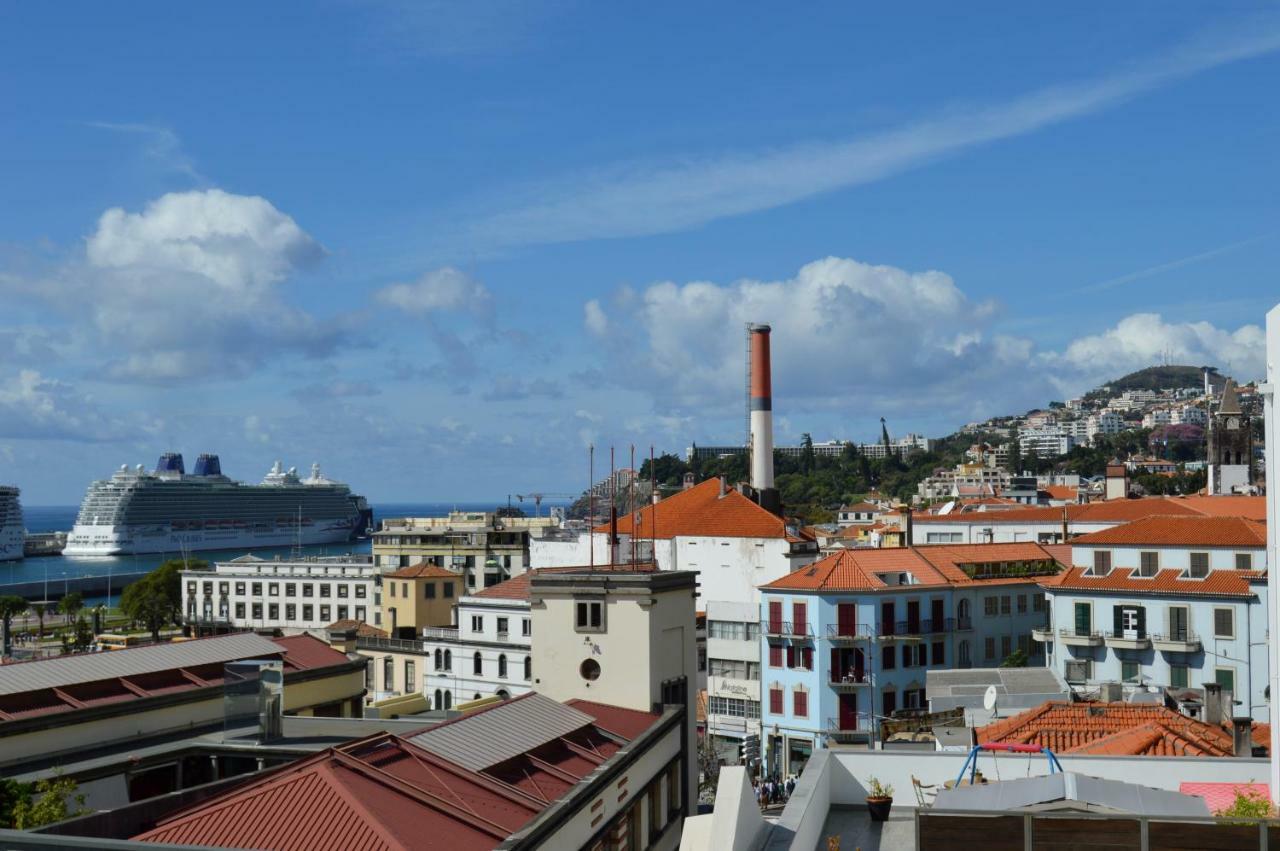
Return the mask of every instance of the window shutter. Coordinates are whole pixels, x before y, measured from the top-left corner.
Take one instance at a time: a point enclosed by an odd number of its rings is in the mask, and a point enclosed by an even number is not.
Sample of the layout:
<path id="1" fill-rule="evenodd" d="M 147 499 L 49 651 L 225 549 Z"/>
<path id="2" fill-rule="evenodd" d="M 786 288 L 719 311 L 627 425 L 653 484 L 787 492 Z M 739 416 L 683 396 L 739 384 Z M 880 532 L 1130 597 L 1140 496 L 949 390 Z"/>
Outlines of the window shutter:
<path id="1" fill-rule="evenodd" d="M 781 645 L 769 644 L 769 665 L 772 667 L 782 667 L 783 659 L 782 653 L 783 649 Z"/>
<path id="2" fill-rule="evenodd" d="M 773 687 L 770 691 L 770 712 L 773 714 L 783 714 L 783 693 L 781 689 L 777 687 Z"/>
<path id="3" fill-rule="evenodd" d="M 1137 607 L 1136 611 L 1137 619 L 1137 627 L 1139 638 L 1146 638 L 1146 630 L 1145 607 Z"/>
<path id="4" fill-rule="evenodd" d="M 769 601 L 769 632 L 776 634 L 781 632 L 782 612 L 782 605 L 781 601 Z"/>
<path id="5" fill-rule="evenodd" d="M 786 655 L 786 667 L 790 669 L 795 667 L 795 649 L 791 646 L 787 646 L 785 651 Z"/>
<path id="6" fill-rule="evenodd" d="M 813 647 L 804 647 L 802 650 L 802 661 L 804 669 L 813 670 Z"/>
<path id="7" fill-rule="evenodd" d="M 807 717 L 807 693 L 802 691 L 796 691 L 794 694 L 794 715 L 798 717 Z"/>
<path id="8" fill-rule="evenodd" d="M 1123 631 L 1123 607 L 1119 606 L 1113 606 L 1113 633 L 1117 636 L 1121 635 Z"/>
<path id="9" fill-rule="evenodd" d="M 1075 608 L 1075 630 L 1077 634 L 1087 634 L 1091 631 L 1090 614 L 1090 609 L 1088 603 L 1076 603 Z"/>
<path id="10" fill-rule="evenodd" d="M 806 634 L 807 616 L 807 604 L 800 602 L 795 602 L 793 606 L 794 633 L 798 635 L 802 635 Z"/>

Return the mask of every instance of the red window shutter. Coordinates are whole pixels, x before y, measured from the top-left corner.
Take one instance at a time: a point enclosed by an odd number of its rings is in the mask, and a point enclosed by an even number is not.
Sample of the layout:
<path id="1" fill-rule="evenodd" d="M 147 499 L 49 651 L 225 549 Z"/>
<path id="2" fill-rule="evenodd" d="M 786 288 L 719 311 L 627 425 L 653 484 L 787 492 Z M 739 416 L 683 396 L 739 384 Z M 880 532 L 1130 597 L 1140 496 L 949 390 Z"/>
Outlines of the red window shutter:
<path id="1" fill-rule="evenodd" d="M 813 670 L 813 647 L 804 647 L 802 650 L 802 664 L 805 669 Z"/>
<path id="2" fill-rule="evenodd" d="M 806 634 L 807 618 L 807 604 L 796 601 L 793 605 L 794 634 L 798 635 L 802 635 Z"/>
<path id="3" fill-rule="evenodd" d="M 782 605 L 781 601 L 769 601 L 769 627 L 768 631 L 772 634 L 780 634 L 782 631 Z"/>
<path id="4" fill-rule="evenodd" d="M 769 647 L 769 663 L 770 667 L 778 668 L 782 667 L 783 661 L 782 653 L 783 649 L 781 645 L 771 645 Z"/>
<path id="5" fill-rule="evenodd" d="M 795 667 L 795 648 L 791 646 L 786 646 L 786 667 L 790 669 Z"/>
<path id="6" fill-rule="evenodd" d="M 781 689 L 776 687 L 770 689 L 770 712 L 773 714 L 783 714 L 783 693 Z"/>
<path id="7" fill-rule="evenodd" d="M 798 717 L 807 717 L 807 692 L 798 691 L 794 693 L 794 715 Z"/>

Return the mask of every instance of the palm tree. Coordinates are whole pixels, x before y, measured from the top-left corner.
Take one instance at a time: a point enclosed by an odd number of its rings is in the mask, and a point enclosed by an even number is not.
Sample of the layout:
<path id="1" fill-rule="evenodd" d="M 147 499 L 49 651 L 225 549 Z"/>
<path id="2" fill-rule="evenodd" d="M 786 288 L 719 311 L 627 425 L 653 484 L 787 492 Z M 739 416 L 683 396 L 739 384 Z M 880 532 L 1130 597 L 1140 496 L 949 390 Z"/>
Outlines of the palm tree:
<path id="1" fill-rule="evenodd" d="M 67 623 L 71 622 L 84 606 L 83 597 L 80 592 L 71 592 L 63 597 L 58 604 L 58 609 L 64 616 Z"/>
<path id="2" fill-rule="evenodd" d="M 43 623 L 48 605 L 46 601 L 34 602 L 30 604 L 30 611 L 38 618 L 39 626 L 38 638 L 42 641 L 43 637 Z"/>
<path id="3" fill-rule="evenodd" d="M 12 619 L 26 611 L 28 604 L 24 598 L 14 595 L 0 596 L 0 618 L 3 622 L 3 631 L 4 645 L 0 650 L 0 656 L 6 656 L 10 654 L 12 642 L 10 632 Z"/>

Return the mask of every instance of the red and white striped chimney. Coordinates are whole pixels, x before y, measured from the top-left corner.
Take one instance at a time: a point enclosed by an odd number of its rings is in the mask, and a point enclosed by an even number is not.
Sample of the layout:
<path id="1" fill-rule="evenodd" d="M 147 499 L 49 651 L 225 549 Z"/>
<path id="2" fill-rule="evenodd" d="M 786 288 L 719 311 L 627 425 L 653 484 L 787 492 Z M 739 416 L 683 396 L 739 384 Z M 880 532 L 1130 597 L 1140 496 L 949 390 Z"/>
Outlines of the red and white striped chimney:
<path id="1" fill-rule="evenodd" d="M 754 324 L 749 326 L 750 340 L 750 369 L 751 486 L 758 490 L 772 489 L 774 485 L 772 403 L 771 389 L 770 326 L 766 324 Z"/>

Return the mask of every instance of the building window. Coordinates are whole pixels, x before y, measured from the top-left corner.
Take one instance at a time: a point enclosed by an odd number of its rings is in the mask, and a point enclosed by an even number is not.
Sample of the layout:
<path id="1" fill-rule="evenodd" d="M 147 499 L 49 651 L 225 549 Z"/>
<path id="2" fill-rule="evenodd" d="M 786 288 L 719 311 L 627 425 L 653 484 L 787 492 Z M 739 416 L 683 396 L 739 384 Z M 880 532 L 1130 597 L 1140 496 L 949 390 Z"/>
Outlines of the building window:
<path id="1" fill-rule="evenodd" d="M 1170 665 L 1170 686 L 1177 688 L 1184 688 L 1188 687 L 1189 679 L 1189 670 L 1187 665 Z"/>
<path id="2" fill-rule="evenodd" d="M 509 619 L 505 617 L 497 617 L 497 632 L 500 637 L 506 636 L 509 631 L 508 625 L 509 623 Z"/>
<path id="3" fill-rule="evenodd" d="M 424 585 L 424 593 L 426 599 L 434 599 L 436 596 L 436 583 L 432 582 L 426 582 Z"/>
<path id="4" fill-rule="evenodd" d="M 245 595 L 246 583 L 244 582 L 235 582 L 235 593 L 240 596 Z M 192 592 L 194 593 L 194 587 L 191 588 Z"/>
<path id="5" fill-rule="evenodd" d="M 475 652 L 473 656 L 473 674 L 479 676 L 483 674 L 483 664 L 482 657 L 480 652 Z"/>
<path id="6" fill-rule="evenodd" d="M 320 615 L 320 620 L 326 623 L 329 623 L 331 618 L 331 607 L 328 605 L 322 605 L 319 607 Z"/>
<path id="7" fill-rule="evenodd" d="M 349 610 L 347 605 L 337 605 L 337 621 L 343 621 L 349 619 Z"/>
<path id="8" fill-rule="evenodd" d="M 1140 554 L 1140 563 L 1138 572 L 1138 576 L 1150 578 L 1155 576 L 1159 568 L 1159 553 L 1156 551 L 1142 551 Z"/>
<path id="9" fill-rule="evenodd" d="M 896 666 L 896 652 L 892 644 L 882 647 L 881 670 L 893 670 Z"/>
<path id="10" fill-rule="evenodd" d="M 1214 632 L 1215 638 L 1234 638 L 1234 610 L 1231 608 L 1214 608 Z"/>
<path id="11" fill-rule="evenodd" d="M 404 692 L 417 691 L 415 664 L 413 660 L 405 660 L 404 665 Z"/>
<path id="12" fill-rule="evenodd" d="M 1235 553 L 1235 568 L 1238 570 L 1252 570 L 1252 553 Z"/>
<path id="13" fill-rule="evenodd" d="M 252 585 L 252 595 L 256 597 L 262 596 L 262 582 L 253 582 Z"/>
<path id="14" fill-rule="evenodd" d="M 504 679 L 507 678 L 507 658 L 505 654 L 500 654 L 498 658 L 498 671 L 497 676 Z"/>
<path id="15" fill-rule="evenodd" d="M 246 605 L 242 602 L 237 602 L 235 605 L 235 618 L 243 620 L 245 617 Z M 192 606 L 194 610 L 194 600 L 192 600 Z"/>
<path id="16" fill-rule="evenodd" d="M 1206 552 L 1191 552 L 1188 575 L 1192 578 L 1205 578 L 1209 571 L 1209 554 Z"/>
<path id="17" fill-rule="evenodd" d="M 968 640 L 963 640 L 959 642 L 957 654 L 958 658 L 958 663 L 961 668 L 969 667 L 971 660 L 970 644 Z"/>
<path id="18" fill-rule="evenodd" d="M 355 606 L 355 619 L 362 622 L 366 621 L 366 608 L 363 606 Z"/>
<path id="19" fill-rule="evenodd" d="M 526 656 L 524 660 L 524 679 L 527 681 L 531 681 L 532 665 L 532 656 Z"/>
<path id="20" fill-rule="evenodd" d="M 440 648 L 436 648 L 434 652 L 434 666 L 435 670 L 443 670 L 442 659 L 442 651 Z"/>
<path id="21" fill-rule="evenodd" d="M 384 691 L 390 692 L 394 690 L 394 657 L 390 656 L 385 656 L 383 662 L 383 675 Z"/>
<path id="22" fill-rule="evenodd" d="M 1009 595 L 1002 595 L 1000 599 L 1000 609 L 1002 615 L 1008 615 L 1012 613 L 1011 596 Z"/>
<path id="23" fill-rule="evenodd" d="M 995 659 L 996 647 L 995 638 L 993 637 L 989 636 L 984 639 L 984 660 L 991 661 Z"/>
<path id="24" fill-rule="evenodd" d="M 1033 611 L 1037 613 L 1045 612 L 1046 608 L 1046 601 L 1044 595 L 1036 593 L 1032 595 L 1033 605 Z"/>
<path id="25" fill-rule="evenodd" d="M 1233 668 L 1221 668 L 1215 668 L 1214 675 L 1214 681 L 1221 686 L 1224 691 L 1230 691 L 1234 696 L 1235 692 L 1234 684 L 1235 680 L 1235 672 Z"/>
<path id="26" fill-rule="evenodd" d="M 287 603 L 285 606 L 285 617 L 286 621 L 292 621 L 296 620 L 296 604 Z"/>
<path id="27" fill-rule="evenodd" d="M 531 637 L 531 620 L 525 617 L 522 621 L 522 636 L 527 637 Z"/>
<path id="28" fill-rule="evenodd" d="M 479 615 L 471 615 L 471 632 L 483 632 L 483 616 Z"/>
<path id="29" fill-rule="evenodd" d="M 365 688 L 369 691 L 376 691 L 375 676 L 375 659 L 369 658 L 366 663 L 365 678 Z"/>
<path id="30" fill-rule="evenodd" d="M 1092 634 L 1092 613 L 1091 604 L 1084 602 L 1076 602 L 1074 605 L 1074 634 L 1078 636 L 1087 636 Z"/>
<path id="31" fill-rule="evenodd" d="M 1008 658 L 1012 652 L 1012 636 L 1001 636 L 1001 652 L 1002 658 Z"/>
<path id="32" fill-rule="evenodd" d="M 271 603 L 268 607 L 268 616 L 270 620 L 275 621 L 279 620 L 279 604 Z"/>
<path id="33" fill-rule="evenodd" d="M 285 596 L 292 597 L 296 596 L 297 587 L 295 583 L 285 583 Z"/>
<path id="34" fill-rule="evenodd" d="M 1027 594 L 1019 594 L 1017 597 L 1017 612 L 1020 614 L 1024 614 L 1028 611 Z"/>
<path id="35" fill-rule="evenodd" d="M 896 711 L 897 705 L 896 692 L 891 689 L 887 689 L 882 696 L 882 714 L 886 716 L 890 716 Z"/>
<path id="36" fill-rule="evenodd" d="M 363 584 L 357 584 L 354 588 L 354 597 L 363 599 L 367 597 L 367 587 Z"/>
<path id="37" fill-rule="evenodd" d="M 1095 550 L 1093 554 L 1093 562 L 1092 575 L 1097 576 L 1105 576 L 1109 574 L 1112 564 L 1112 555 L 1110 551 L 1102 550 Z"/>
<path id="38" fill-rule="evenodd" d="M 739 718 L 756 719 L 760 718 L 760 705 L 758 701 L 744 699 L 715 696 L 708 696 L 708 714 L 713 714 Z"/>
<path id="39" fill-rule="evenodd" d="M 313 596 L 314 586 L 310 583 L 302 583 L 302 596 L 305 598 L 309 598 Z"/>
<path id="40" fill-rule="evenodd" d="M 1140 676 L 1140 667 L 1139 662 L 1125 659 L 1121 661 L 1121 677 L 1123 682 L 1130 683 L 1135 683 L 1139 682 Z"/>
<path id="41" fill-rule="evenodd" d="M 1065 679 L 1069 683 L 1073 683 L 1078 684 L 1087 682 L 1091 676 L 1091 672 L 1092 660 L 1086 659 L 1069 659 L 1065 661 L 1064 670 Z"/>
<path id="42" fill-rule="evenodd" d="M 769 644 L 769 666 L 773 668 L 781 668 L 783 663 L 783 653 L 782 646 L 778 644 Z"/>
<path id="43" fill-rule="evenodd" d="M 945 666 L 945 642 L 934 642 L 932 646 L 929 663 L 934 666 Z"/>
<path id="44" fill-rule="evenodd" d="M 807 692 L 796 690 L 793 694 L 793 713 L 796 718 L 808 718 L 807 703 Z"/>
<path id="45" fill-rule="evenodd" d="M 332 587 L 329 583 L 319 583 L 319 596 L 323 598 L 327 598 L 331 597 Z"/>
<path id="46" fill-rule="evenodd" d="M 770 713 L 777 715 L 783 714 L 784 710 L 783 703 L 784 697 L 782 688 L 778 686 L 773 686 L 770 690 Z"/>
<path id="47" fill-rule="evenodd" d="M 302 607 L 302 619 L 309 622 L 313 620 L 313 606 L 310 604 L 304 604 Z"/>
<path id="48" fill-rule="evenodd" d="M 598 662 L 593 659 L 588 658 L 580 664 L 579 672 L 583 679 L 590 681 L 597 680 L 600 675 L 601 667 Z"/>
<path id="49" fill-rule="evenodd" d="M 337 596 L 340 598 L 345 598 L 349 596 L 349 586 L 346 584 L 337 584 Z"/>
<path id="50" fill-rule="evenodd" d="M 452 598 L 454 595 L 454 583 L 450 581 L 442 583 L 444 598 Z"/>
<path id="51" fill-rule="evenodd" d="M 602 601 L 576 601 L 576 607 L 575 627 L 577 631 L 587 631 L 596 632 L 603 631 L 603 615 L 604 605 Z"/>
<path id="52" fill-rule="evenodd" d="M 989 596 L 984 598 L 984 615 L 988 617 L 995 617 L 998 613 L 998 598 L 994 596 Z"/>
<path id="53" fill-rule="evenodd" d="M 263 616 L 263 607 L 261 603 L 256 602 L 252 604 L 252 618 L 256 620 L 261 620 Z"/>
<path id="54" fill-rule="evenodd" d="M 443 695 L 441 689 L 436 689 L 435 691 L 433 708 L 438 710 L 444 708 L 443 703 Z"/>
<path id="55" fill-rule="evenodd" d="M 279 583 L 268 583 L 268 596 L 279 596 Z"/>

